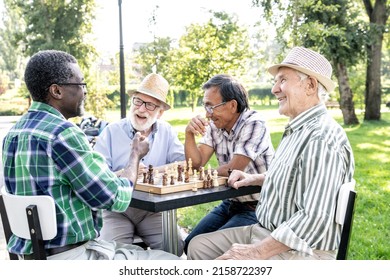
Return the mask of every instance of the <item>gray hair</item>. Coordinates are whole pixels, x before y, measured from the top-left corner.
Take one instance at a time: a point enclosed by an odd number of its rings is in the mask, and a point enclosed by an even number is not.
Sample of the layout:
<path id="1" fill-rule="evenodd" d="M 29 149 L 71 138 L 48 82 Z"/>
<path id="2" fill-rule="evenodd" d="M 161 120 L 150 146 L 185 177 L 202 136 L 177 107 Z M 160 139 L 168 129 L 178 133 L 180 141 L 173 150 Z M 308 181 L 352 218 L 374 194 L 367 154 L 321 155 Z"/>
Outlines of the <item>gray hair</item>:
<path id="1" fill-rule="evenodd" d="M 318 82 L 318 89 L 317 91 L 318 97 L 321 103 L 325 103 L 329 98 L 329 94 L 325 87 L 317 80 Z M 299 76 L 301 81 L 310 76 L 306 74 L 299 71 L 296 71 L 298 75 Z"/>

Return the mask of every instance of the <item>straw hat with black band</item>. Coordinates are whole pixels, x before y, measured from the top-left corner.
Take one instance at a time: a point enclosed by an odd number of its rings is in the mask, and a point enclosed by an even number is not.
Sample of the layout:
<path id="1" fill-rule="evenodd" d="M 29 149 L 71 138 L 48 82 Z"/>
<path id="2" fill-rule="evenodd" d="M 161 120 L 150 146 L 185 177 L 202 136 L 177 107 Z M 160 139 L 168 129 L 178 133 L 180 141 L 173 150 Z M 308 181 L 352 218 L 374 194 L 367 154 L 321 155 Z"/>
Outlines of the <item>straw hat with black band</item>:
<path id="1" fill-rule="evenodd" d="M 301 47 L 294 47 L 288 54 L 284 60 L 279 64 L 273 65 L 267 70 L 274 76 L 276 75 L 280 67 L 288 67 L 299 71 L 308 75 L 316 78 L 325 88 L 329 92 L 334 91 L 335 85 L 331 79 L 332 73 L 332 67 L 329 61 L 325 57 L 318 53 L 309 49 Z"/>
<path id="2" fill-rule="evenodd" d="M 168 92 L 169 87 L 169 83 L 168 82 L 165 78 L 160 75 L 155 73 L 151 73 L 145 77 L 139 86 L 135 91 L 131 92 L 131 96 L 132 95 L 136 93 L 141 93 L 152 97 L 162 102 L 162 104 L 164 108 L 164 110 L 168 110 L 171 108 L 169 104 L 167 104 L 166 100 Z"/>

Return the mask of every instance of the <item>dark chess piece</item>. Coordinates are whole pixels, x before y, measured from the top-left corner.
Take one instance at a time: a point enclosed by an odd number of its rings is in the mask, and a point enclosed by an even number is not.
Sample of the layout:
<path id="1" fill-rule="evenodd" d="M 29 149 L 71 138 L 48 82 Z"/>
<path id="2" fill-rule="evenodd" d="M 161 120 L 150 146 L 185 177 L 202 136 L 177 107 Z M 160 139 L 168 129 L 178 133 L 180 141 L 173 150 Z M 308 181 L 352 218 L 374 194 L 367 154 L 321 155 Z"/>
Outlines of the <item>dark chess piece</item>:
<path id="1" fill-rule="evenodd" d="M 149 165 L 148 178 L 148 183 L 150 184 L 154 184 L 154 180 L 153 167 L 152 165 Z"/>
<path id="2" fill-rule="evenodd" d="M 228 171 L 228 177 L 225 184 L 226 187 L 229 187 L 228 182 L 229 176 L 231 175 L 232 171 L 233 170 L 229 168 Z"/>
<path id="3" fill-rule="evenodd" d="M 187 183 L 189 183 L 189 173 L 188 168 L 185 172 L 185 178 L 184 182 Z"/>
<path id="4" fill-rule="evenodd" d="M 172 174 L 170 184 L 173 185 L 175 184 L 174 180 L 174 176 Z"/>
<path id="5" fill-rule="evenodd" d="M 166 173 L 163 174 L 162 184 L 163 186 L 167 186 L 168 174 Z"/>
<path id="6" fill-rule="evenodd" d="M 147 177 L 147 173 L 145 171 L 143 174 L 143 183 L 147 183 L 148 181 Z"/>
<path id="7" fill-rule="evenodd" d="M 183 170 L 183 167 L 180 165 L 179 164 L 177 169 L 178 173 L 178 177 L 177 180 L 178 182 L 182 182 L 183 180 L 182 174 Z"/>

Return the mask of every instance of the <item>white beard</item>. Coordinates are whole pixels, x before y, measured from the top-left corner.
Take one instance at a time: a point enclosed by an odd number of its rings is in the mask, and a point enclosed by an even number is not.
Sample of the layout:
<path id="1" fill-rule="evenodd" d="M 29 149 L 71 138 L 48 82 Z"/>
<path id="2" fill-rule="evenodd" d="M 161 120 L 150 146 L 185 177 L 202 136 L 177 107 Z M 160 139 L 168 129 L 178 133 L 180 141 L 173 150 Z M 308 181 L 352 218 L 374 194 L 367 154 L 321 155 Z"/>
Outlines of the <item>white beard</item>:
<path id="1" fill-rule="evenodd" d="M 129 118 L 132 125 L 135 130 L 142 132 L 150 129 L 153 124 L 157 121 L 157 114 L 155 114 L 152 116 L 149 115 L 145 117 L 148 118 L 141 123 L 139 123 L 139 119 L 138 118 L 134 112 L 131 112 L 130 116 Z"/>

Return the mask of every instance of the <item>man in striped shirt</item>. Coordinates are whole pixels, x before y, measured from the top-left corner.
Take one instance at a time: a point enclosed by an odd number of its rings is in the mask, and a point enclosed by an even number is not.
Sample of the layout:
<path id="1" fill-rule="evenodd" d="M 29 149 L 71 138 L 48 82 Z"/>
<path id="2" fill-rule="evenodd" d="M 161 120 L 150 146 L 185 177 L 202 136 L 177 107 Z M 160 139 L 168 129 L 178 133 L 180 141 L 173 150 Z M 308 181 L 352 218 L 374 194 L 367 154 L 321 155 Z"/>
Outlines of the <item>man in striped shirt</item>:
<path id="1" fill-rule="evenodd" d="M 288 116 L 290 120 L 267 173 L 261 174 L 249 174 L 236 170 L 230 175 L 229 184 L 236 188 L 246 185 L 262 185 L 259 202 L 256 208 L 258 223 L 251 226 L 241 227 L 198 236 L 192 240 L 187 254 L 190 259 L 335 259 L 341 235 L 341 226 L 335 223 L 335 216 L 338 192 L 342 184 L 352 180 L 354 171 L 354 160 L 352 150 L 345 132 L 342 128 L 327 112 L 324 101 L 328 93 L 335 87 L 331 79 L 332 68 L 329 62 L 321 54 L 305 48 L 297 47 L 292 49 L 282 63 L 270 67 L 269 71 L 274 77 L 273 93 L 279 101 L 279 113 Z"/>
<path id="2" fill-rule="evenodd" d="M 162 251 L 146 250 L 136 246 L 96 240 L 102 226 L 101 210 L 106 209 L 119 212 L 125 211 L 130 204 L 134 183 L 136 179 L 139 161 L 149 151 L 149 142 L 138 133 L 134 138 L 128 165 L 117 174 L 111 172 L 103 156 L 97 152 L 93 151 L 84 133 L 75 125 L 67 120 L 84 114 L 84 102 L 87 93 L 85 81 L 76 59 L 69 54 L 61 51 L 49 50 L 38 52 L 30 58 L 25 71 L 25 81 L 33 101 L 27 113 L 10 129 L 3 142 L 3 154 L 4 178 L 7 191 L 20 196 L 39 195 L 48 195 L 54 197 L 57 214 L 57 235 L 51 240 L 44 242 L 48 259 L 178 259 L 178 257 Z M 7 245 L 8 250 L 24 259 L 30 259 L 32 254 L 32 245 L 30 240 L 26 240 L 13 235 Z"/>

